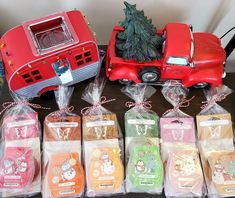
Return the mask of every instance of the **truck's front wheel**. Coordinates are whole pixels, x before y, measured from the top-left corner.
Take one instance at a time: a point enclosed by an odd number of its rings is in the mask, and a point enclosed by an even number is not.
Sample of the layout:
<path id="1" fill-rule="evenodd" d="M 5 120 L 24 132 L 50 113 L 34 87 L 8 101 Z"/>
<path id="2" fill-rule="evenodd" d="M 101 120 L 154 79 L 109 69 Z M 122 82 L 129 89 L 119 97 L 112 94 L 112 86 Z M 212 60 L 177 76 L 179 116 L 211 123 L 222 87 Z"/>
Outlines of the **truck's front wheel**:
<path id="1" fill-rule="evenodd" d="M 119 79 L 118 82 L 123 85 L 128 85 L 132 84 L 132 81 L 128 79 L 126 79 L 122 78 L 124 79 Z"/>
<path id="2" fill-rule="evenodd" d="M 139 78 L 140 78 L 142 82 L 146 83 L 150 83 L 158 81 L 160 78 L 160 70 L 158 68 L 152 67 L 147 67 L 143 69 L 139 72 Z"/>
<path id="3" fill-rule="evenodd" d="M 200 89 L 205 88 L 209 86 L 209 83 L 205 82 L 202 82 L 198 83 L 192 86 L 195 88 Z"/>

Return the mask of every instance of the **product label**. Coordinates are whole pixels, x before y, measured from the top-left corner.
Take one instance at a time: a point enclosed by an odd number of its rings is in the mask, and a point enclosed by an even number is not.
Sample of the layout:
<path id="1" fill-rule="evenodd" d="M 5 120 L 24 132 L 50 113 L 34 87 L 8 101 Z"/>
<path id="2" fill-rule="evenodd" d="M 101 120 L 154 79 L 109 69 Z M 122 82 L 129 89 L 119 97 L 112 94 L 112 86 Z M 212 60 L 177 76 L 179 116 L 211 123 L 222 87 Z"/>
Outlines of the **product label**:
<path id="1" fill-rule="evenodd" d="M 156 124 L 155 120 L 140 119 L 128 119 L 127 122 L 128 124 L 132 124 L 136 125 L 137 124 L 152 125 Z"/>
<path id="2" fill-rule="evenodd" d="M 73 115 L 75 116 L 66 116 L 62 118 L 53 117 L 47 116 L 44 123 L 44 140 L 47 141 L 65 141 L 80 140 L 81 138 L 81 120 L 80 116 L 79 116 Z"/>
<path id="3" fill-rule="evenodd" d="M 118 138 L 118 125 L 117 121 L 116 114 L 103 114 L 105 115 L 86 116 L 83 117 L 83 132 L 84 140 L 87 141 L 94 140 L 98 140 L 111 139 Z"/>
<path id="4" fill-rule="evenodd" d="M 54 123 L 49 123 L 48 126 L 52 128 L 65 127 L 78 127 L 78 123 L 76 122 L 52 122 Z"/>
<path id="5" fill-rule="evenodd" d="M 170 142 L 175 142 L 194 143 L 195 141 L 195 126 L 193 118 L 161 118 L 160 120 L 161 138 L 163 141 Z"/>
<path id="6" fill-rule="evenodd" d="M 146 112 L 142 113 L 134 112 L 127 112 L 125 115 L 125 127 L 126 137 L 158 137 L 159 133 L 158 118 L 157 114 L 153 112 Z"/>
<path id="7" fill-rule="evenodd" d="M 30 138 L 34 138 L 39 137 L 39 133 L 40 133 L 39 129 L 38 125 L 39 126 L 38 118 L 36 113 L 24 113 L 26 114 L 17 115 L 6 117 L 4 118 L 3 123 L 4 135 L 6 140 L 17 140 Z"/>
<path id="8" fill-rule="evenodd" d="M 115 124 L 115 122 L 111 120 L 109 121 L 98 121 L 88 122 L 86 123 L 86 127 L 91 127 L 106 126 L 111 126 Z"/>
<path id="9" fill-rule="evenodd" d="M 220 139 L 224 139 L 233 138 L 233 132 L 232 128 L 231 115 L 229 114 L 215 114 L 213 115 L 198 115 L 197 117 L 198 139 L 201 140 L 207 140 Z"/>

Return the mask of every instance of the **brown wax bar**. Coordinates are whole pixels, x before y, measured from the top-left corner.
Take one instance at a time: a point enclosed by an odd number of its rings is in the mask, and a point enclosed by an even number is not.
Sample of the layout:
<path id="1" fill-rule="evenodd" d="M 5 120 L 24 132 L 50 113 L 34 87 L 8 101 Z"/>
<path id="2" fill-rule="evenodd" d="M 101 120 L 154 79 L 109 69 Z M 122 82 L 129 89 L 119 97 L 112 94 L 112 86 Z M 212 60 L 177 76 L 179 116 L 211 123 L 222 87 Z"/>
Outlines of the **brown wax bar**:
<path id="1" fill-rule="evenodd" d="M 226 113 L 224 114 L 203 115 L 198 115 L 197 118 L 198 141 L 204 140 L 208 140 L 221 139 L 233 138 L 233 132 L 232 128 L 231 115 L 228 113 Z"/>
<path id="2" fill-rule="evenodd" d="M 100 114 L 102 115 L 83 116 L 83 133 L 84 141 L 98 140 L 111 139 L 118 138 L 118 130 L 117 119 L 116 114 Z"/>
<path id="3" fill-rule="evenodd" d="M 58 117 L 49 116 L 45 119 L 44 126 L 44 137 L 45 141 L 66 141 L 77 140 L 81 140 L 81 120 L 80 116 L 74 116 Z"/>

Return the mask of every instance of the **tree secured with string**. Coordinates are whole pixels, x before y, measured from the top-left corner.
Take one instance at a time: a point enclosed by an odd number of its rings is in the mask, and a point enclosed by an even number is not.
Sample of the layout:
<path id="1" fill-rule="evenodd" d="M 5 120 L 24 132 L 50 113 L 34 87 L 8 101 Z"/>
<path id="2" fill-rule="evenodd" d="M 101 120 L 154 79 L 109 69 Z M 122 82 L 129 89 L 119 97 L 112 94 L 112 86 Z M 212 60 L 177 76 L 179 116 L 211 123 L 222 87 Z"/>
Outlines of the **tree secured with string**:
<path id="1" fill-rule="evenodd" d="M 164 40 L 164 39 L 156 34 L 156 28 L 152 24 L 152 20 L 147 18 L 144 14 L 143 10 L 140 11 L 136 9 L 136 5 L 131 5 L 125 1 L 124 3 L 126 7 L 124 10 L 125 14 L 125 20 L 119 24 L 124 28 L 124 31 L 118 33 L 116 40 L 116 48 L 120 56 L 125 60 L 135 60 L 139 62 L 146 62 L 162 58 L 162 53 L 158 50 L 161 46 Z"/>

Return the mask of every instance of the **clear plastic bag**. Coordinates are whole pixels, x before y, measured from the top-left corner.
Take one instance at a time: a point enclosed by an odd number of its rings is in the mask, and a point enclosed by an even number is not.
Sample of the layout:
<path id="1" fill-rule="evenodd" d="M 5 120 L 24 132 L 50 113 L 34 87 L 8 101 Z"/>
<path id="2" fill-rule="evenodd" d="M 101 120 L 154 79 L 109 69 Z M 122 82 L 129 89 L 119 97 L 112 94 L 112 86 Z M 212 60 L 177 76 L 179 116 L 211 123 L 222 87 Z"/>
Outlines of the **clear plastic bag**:
<path id="1" fill-rule="evenodd" d="M 204 181 L 200 162 L 199 155 L 196 145 L 195 131 L 195 125 L 193 117 L 188 115 L 179 109 L 181 107 L 188 107 L 193 97 L 188 100 L 186 98 L 188 94 L 188 89 L 182 86 L 175 86 L 174 81 L 168 81 L 163 85 L 162 93 L 166 100 L 172 104 L 174 108 L 166 111 L 160 119 L 161 143 L 161 152 L 163 161 L 165 165 L 165 180 L 164 184 L 165 194 L 168 197 L 199 197 L 203 196 L 204 192 Z"/>
<path id="2" fill-rule="evenodd" d="M 206 103 L 202 107 L 202 111 L 196 116 L 197 122 L 198 146 L 199 148 L 202 162 L 203 170 L 208 190 L 208 197 L 220 197 L 235 196 L 235 181 L 233 178 L 233 174 L 228 174 L 224 172 L 227 170 L 228 164 L 228 158 L 230 158 L 225 156 L 233 156 L 234 152 L 233 133 L 231 115 L 224 108 L 220 106 L 217 102 L 223 100 L 228 95 L 232 93 L 231 89 L 224 85 L 212 88 L 204 91 L 207 101 L 202 103 Z M 235 158 L 231 157 L 230 160 L 232 164 Z M 216 158 L 218 162 L 219 157 L 220 159 L 220 163 L 216 163 Z M 225 153 L 230 153 L 228 155 Z"/>
<path id="3" fill-rule="evenodd" d="M 154 111 L 150 110 L 151 106 L 150 101 L 146 101 L 157 91 L 153 87 L 142 84 L 126 86 L 121 91 L 135 101 L 133 102 L 127 102 L 126 105 L 128 108 L 133 107 L 125 113 L 125 139 L 126 173 L 126 188 L 127 192 L 142 192 L 154 194 L 161 194 L 163 186 L 163 166 L 160 154 L 159 137 L 159 117 Z"/>
<path id="4" fill-rule="evenodd" d="M 30 103 L 27 99 L 12 94 L 13 98 L 16 102 L 7 102 L 3 104 L 4 109 L 1 113 L 5 112 L 2 118 L 1 125 L 1 149 L 0 172 L 0 191 L 1 197 L 29 197 L 41 192 L 41 153 L 40 146 L 41 130 L 37 112 L 36 112 L 30 107 L 45 109 L 39 105 Z"/>
<path id="5" fill-rule="evenodd" d="M 83 154 L 85 166 L 86 176 L 86 181 L 87 187 L 86 196 L 90 197 L 99 196 L 108 196 L 123 193 L 125 192 L 124 187 L 124 169 L 122 159 L 123 161 L 123 151 L 122 153 L 123 141 L 122 134 L 119 126 L 116 114 L 111 112 L 103 107 L 102 104 L 113 101 L 112 100 L 108 100 L 103 96 L 101 96 L 103 90 L 105 85 L 105 78 L 96 78 L 94 82 L 90 83 L 84 91 L 82 95 L 82 99 L 93 105 L 85 108 L 80 112 L 83 114 L 82 120 L 83 124 Z"/>
<path id="6" fill-rule="evenodd" d="M 42 196 L 47 198 L 50 197 L 80 197 L 83 195 L 85 183 L 85 179 L 84 172 L 81 161 L 81 117 L 73 113 L 73 106 L 69 106 L 70 99 L 72 95 L 73 91 L 73 87 L 60 86 L 56 92 L 55 90 L 55 95 L 56 101 L 59 107 L 58 111 L 53 112 L 46 116 L 44 123 L 43 150 L 43 175 Z"/>

